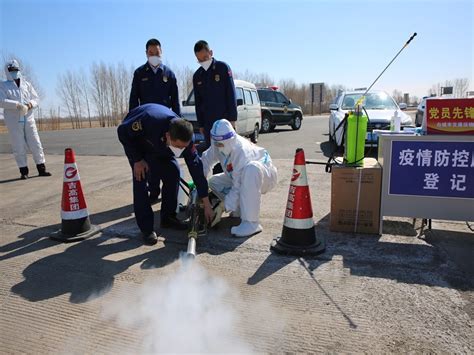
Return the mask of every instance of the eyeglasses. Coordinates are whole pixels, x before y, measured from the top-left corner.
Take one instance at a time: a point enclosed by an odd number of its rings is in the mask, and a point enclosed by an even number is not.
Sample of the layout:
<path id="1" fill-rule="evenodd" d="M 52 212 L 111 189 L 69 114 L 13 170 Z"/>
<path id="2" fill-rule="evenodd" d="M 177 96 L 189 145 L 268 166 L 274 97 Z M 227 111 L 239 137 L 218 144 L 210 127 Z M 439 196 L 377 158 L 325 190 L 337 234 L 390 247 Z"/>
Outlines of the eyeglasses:
<path id="1" fill-rule="evenodd" d="M 19 68 L 11 66 L 6 69 L 10 72 L 16 71 L 19 71 Z"/>

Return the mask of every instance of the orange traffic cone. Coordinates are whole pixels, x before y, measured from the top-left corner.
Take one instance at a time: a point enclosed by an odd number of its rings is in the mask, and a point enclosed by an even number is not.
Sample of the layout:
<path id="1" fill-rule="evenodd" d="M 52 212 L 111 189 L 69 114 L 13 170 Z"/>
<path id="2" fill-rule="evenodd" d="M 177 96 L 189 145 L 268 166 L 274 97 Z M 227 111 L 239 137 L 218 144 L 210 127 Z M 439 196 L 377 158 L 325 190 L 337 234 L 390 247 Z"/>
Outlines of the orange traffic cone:
<path id="1" fill-rule="evenodd" d="M 61 230 L 51 235 L 51 238 L 59 241 L 68 242 L 76 241 L 88 238 L 100 231 L 100 227 L 91 224 L 89 218 L 85 199 L 83 195 L 80 179 L 79 172 L 76 165 L 74 151 L 70 148 L 66 148 L 65 153 L 64 176 L 61 209 L 61 217 L 62 219 Z"/>
<path id="2" fill-rule="evenodd" d="M 307 180 L 305 155 L 303 149 L 298 148 L 295 155 L 293 172 L 290 185 L 282 233 L 280 237 L 274 239 L 271 245 L 271 250 L 281 254 L 302 255 L 316 255 L 324 252 L 325 246 L 322 242 L 317 240 L 313 219 L 312 207 L 309 188 Z"/>

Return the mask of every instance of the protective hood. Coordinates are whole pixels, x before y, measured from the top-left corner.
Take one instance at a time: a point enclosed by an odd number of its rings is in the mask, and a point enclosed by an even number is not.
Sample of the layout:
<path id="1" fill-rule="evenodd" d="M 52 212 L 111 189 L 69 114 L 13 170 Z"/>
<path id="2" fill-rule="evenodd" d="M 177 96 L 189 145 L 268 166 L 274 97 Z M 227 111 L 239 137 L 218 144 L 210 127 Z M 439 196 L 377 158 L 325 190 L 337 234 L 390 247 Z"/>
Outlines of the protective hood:
<path id="1" fill-rule="evenodd" d="M 21 69 L 17 60 L 13 59 L 14 60 L 7 61 L 5 64 L 4 68 L 6 75 L 7 80 L 9 81 L 13 81 L 13 76 L 12 78 L 11 72 L 8 71 L 8 68 L 12 68 L 10 67 L 16 68 L 19 70 Z"/>
<path id="2" fill-rule="evenodd" d="M 236 133 L 234 129 L 229 121 L 225 119 L 222 119 L 215 122 L 212 127 L 210 132 L 211 136 L 212 144 L 222 153 L 228 157 L 233 150 L 236 143 Z"/>

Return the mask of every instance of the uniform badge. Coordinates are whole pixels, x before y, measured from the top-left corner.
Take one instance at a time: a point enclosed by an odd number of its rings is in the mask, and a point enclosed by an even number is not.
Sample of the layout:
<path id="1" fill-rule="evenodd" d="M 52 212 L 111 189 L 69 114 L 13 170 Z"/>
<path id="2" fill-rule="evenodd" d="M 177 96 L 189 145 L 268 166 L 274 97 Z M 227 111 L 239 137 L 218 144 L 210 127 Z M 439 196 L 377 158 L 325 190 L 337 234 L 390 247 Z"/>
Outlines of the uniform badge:
<path id="1" fill-rule="evenodd" d="M 142 81 L 148 81 L 148 77 L 145 77 L 140 80 Z"/>
<path id="2" fill-rule="evenodd" d="M 198 84 L 196 85 L 201 85 L 202 83 L 202 81 L 200 81 L 196 83 Z"/>
<path id="3" fill-rule="evenodd" d="M 218 82 L 220 81 L 220 76 L 221 75 L 217 74 L 215 76 L 215 81 Z"/>
<path id="4" fill-rule="evenodd" d="M 132 125 L 132 130 L 136 132 L 142 130 L 141 120 L 137 121 L 135 121 Z"/>
<path id="5" fill-rule="evenodd" d="M 163 76 L 163 82 L 166 82 L 164 83 L 168 82 L 168 77 L 167 76 Z"/>

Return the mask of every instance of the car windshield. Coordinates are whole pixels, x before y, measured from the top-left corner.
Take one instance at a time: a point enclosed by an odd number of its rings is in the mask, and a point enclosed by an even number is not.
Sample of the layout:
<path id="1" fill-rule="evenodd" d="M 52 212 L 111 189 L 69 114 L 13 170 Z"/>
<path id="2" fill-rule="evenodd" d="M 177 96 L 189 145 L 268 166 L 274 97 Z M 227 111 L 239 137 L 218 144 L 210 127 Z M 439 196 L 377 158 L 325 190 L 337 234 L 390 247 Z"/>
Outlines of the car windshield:
<path id="1" fill-rule="evenodd" d="M 363 102 L 363 106 L 367 109 L 376 110 L 396 110 L 397 107 L 394 101 L 390 96 L 385 93 L 381 92 L 382 93 L 368 93 L 365 98 Z M 345 110 L 353 109 L 355 105 L 362 95 L 363 94 L 348 94 L 344 96 L 342 105 L 342 109 Z"/>

